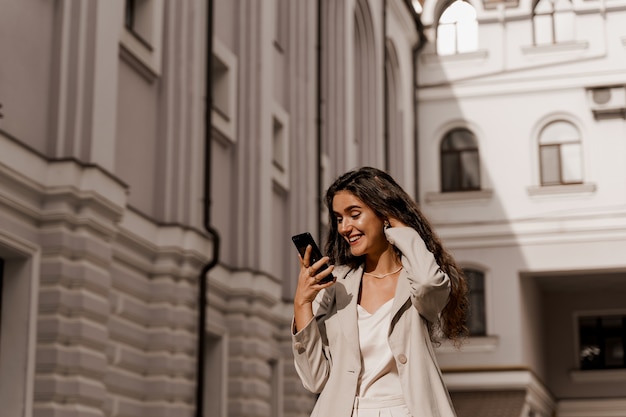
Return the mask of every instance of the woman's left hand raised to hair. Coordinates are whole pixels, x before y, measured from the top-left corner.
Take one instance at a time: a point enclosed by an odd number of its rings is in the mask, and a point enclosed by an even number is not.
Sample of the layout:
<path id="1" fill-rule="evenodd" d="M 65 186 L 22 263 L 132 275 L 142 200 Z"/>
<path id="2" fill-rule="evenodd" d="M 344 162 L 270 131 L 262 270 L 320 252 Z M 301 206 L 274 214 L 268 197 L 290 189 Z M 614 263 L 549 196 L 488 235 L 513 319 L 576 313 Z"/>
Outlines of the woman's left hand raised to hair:
<path id="1" fill-rule="evenodd" d="M 390 227 L 406 227 L 408 226 L 398 219 L 392 217 L 388 217 L 387 219 L 388 223 L 389 221 Z"/>

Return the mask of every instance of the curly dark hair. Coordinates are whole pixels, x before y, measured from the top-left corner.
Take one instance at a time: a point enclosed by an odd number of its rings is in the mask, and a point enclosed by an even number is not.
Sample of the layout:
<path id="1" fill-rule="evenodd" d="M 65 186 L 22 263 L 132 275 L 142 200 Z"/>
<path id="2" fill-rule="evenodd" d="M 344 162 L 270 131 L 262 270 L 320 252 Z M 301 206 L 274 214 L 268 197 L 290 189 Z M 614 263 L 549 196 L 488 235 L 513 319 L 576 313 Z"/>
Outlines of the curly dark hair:
<path id="1" fill-rule="evenodd" d="M 468 289 L 465 277 L 453 258 L 444 248 L 440 240 L 414 200 L 404 191 L 388 173 L 372 167 L 364 167 L 342 174 L 327 190 L 326 199 L 330 226 L 326 243 L 325 251 L 332 264 L 343 264 L 354 268 L 364 262 L 363 256 L 357 258 L 351 254 L 349 245 L 339 234 L 332 207 L 333 199 L 338 191 L 348 191 L 372 209 L 381 219 L 394 218 L 415 229 L 424 241 L 428 250 L 432 252 L 440 268 L 449 276 L 451 283 L 451 290 L 448 302 L 442 313 L 438 323 L 429 323 L 429 330 L 432 341 L 436 341 L 442 336 L 459 343 L 468 333 L 466 322 L 468 307 Z"/>

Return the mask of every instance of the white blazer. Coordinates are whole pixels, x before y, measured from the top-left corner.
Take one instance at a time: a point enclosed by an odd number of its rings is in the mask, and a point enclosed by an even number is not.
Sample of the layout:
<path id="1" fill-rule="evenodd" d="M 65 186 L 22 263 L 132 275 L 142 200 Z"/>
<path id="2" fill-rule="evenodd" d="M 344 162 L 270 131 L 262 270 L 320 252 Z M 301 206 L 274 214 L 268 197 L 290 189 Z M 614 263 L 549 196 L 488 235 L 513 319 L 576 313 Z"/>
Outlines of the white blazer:
<path id="1" fill-rule="evenodd" d="M 440 268 L 417 232 L 411 228 L 387 228 L 386 236 L 402 253 L 403 268 L 399 277 L 391 313 L 392 317 L 388 338 L 389 345 L 395 358 L 402 386 L 405 402 L 413 417 L 456 417 L 438 365 L 428 332 L 426 320 L 435 321 L 447 302 L 450 290 L 450 279 Z M 337 279 L 335 284 L 319 293 L 314 304 L 314 319 L 296 333 L 292 337 L 295 367 L 305 388 L 314 393 L 320 394 L 310 417 L 351 417 L 361 366 L 357 321 L 357 302 L 363 270 L 362 266 L 355 269 L 338 265 L 333 272 Z"/>

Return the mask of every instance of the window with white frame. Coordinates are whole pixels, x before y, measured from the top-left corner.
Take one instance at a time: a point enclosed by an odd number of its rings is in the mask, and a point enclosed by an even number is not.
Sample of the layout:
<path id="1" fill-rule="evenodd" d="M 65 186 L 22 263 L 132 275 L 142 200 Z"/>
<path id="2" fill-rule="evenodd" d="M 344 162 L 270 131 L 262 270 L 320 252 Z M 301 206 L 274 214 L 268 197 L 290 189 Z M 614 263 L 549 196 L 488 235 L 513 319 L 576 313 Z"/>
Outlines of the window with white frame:
<path id="1" fill-rule="evenodd" d="M 469 308 L 467 320 L 467 325 L 470 336 L 486 336 L 487 329 L 486 328 L 485 288 L 485 277 L 483 272 L 473 268 L 462 268 L 466 279 L 469 291 Z"/>
<path id="2" fill-rule="evenodd" d="M 285 129 L 281 121 L 276 118 L 273 118 L 273 134 L 272 161 L 275 168 L 280 172 L 285 172 L 287 165 L 287 145 L 286 140 Z"/>
<path id="3" fill-rule="evenodd" d="M 539 142 L 540 180 L 542 186 L 573 184 L 581 184 L 583 180 L 582 157 L 582 147 L 580 134 L 576 126 L 567 121 L 559 120 L 550 123 L 544 127 L 540 133 Z"/>
<path id="4" fill-rule="evenodd" d="M 273 180 L 285 190 L 289 190 L 289 116 L 281 106 L 275 103 L 272 118 L 272 164 Z"/>
<path id="5" fill-rule="evenodd" d="M 575 16 L 571 0 L 538 0 L 533 9 L 533 45 L 539 45 L 554 44 L 562 42 L 573 41 L 575 37 L 574 27 L 575 21 Z"/>
<path id="6" fill-rule="evenodd" d="M 626 314 L 616 315 L 582 316 L 578 318 L 579 346 L 579 364 L 581 370 L 618 369 L 626 368 Z"/>
<path id="7" fill-rule="evenodd" d="M 467 2 L 462 0 L 455 0 L 447 6 L 439 18 L 437 26 L 437 53 L 440 55 L 451 55 L 460 53 L 473 52 L 478 49 L 478 25 L 476 12 L 473 6 Z"/>
<path id="8" fill-rule="evenodd" d="M 442 192 L 471 191 L 480 190 L 481 187 L 478 144 L 475 135 L 469 130 L 465 128 L 456 128 L 446 133 L 441 143 L 440 153 L 441 163 L 441 184 Z"/>
<path id="9" fill-rule="evenodd" d="M 217 38 L 213 40 L 213 54 L 211 62 L 211 71 L 212 95 L 211 99 L 212 109 L 212 122 L 213 126 L 220 134 L 224 138 L 234 143 L 236 140 L 235 129 L 237 121 L 237 115 L 236 111 L 237 103 L 236 85 L 237 73 L 237 57 Z"/>
<path id="10" fill-rule="evenodd" d="M 121 49 L 121 56 L 150 80 L 161 74 L 162 35 L 163 29 L 164 5 L 163 0 L 125 0 L 124 15 L 124 23 L 120 41 Z"/>
<path id="11" fill-rule="evenodd" d="M 282 53 L 286 52 L 288 47 L 289 13 L 289 0 L 276 0 L 275 32 L 275 36 L 274 43 L 275 47 Z"/>
<path id="12" fill-rule="evenodd" d="M 152 30 L 152 23 L 150 19 L 146 18 L 148 14 L 146 12 L 150 4 L 150 0 L 125 0 L 125 13 L 124 18 L 125 28 L 131 32 L 136 37 L 147 47 L 151 49 L 152 47 L 150 43 Z"/>
<path id="13" fill-rule="evenodd" d="M 231 110 L 231 99 L 230 82 L 229 77 L 231 77 L 228 66 L 222 61 L 218 57 L 214 56 L 212 60 L 212 70 L 211 74 L 212 90 L 213 94 L 212 99 L 212 108 L 219 113 L 224 119 L 228 120 L 232 117 Z"/>

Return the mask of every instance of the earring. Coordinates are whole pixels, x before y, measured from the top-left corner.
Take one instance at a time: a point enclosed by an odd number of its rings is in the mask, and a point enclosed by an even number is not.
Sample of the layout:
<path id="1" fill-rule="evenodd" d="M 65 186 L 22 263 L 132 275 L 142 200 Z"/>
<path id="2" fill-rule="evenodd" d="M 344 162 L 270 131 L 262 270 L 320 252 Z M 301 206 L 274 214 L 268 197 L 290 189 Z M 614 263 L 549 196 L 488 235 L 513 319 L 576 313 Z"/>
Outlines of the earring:
<path id="1" fill-rule="evenodd" d="M 391 226 L 388 220 L 384 220 L 383 226 L 384 230 L 386 230 L 391 227 Z"/>

